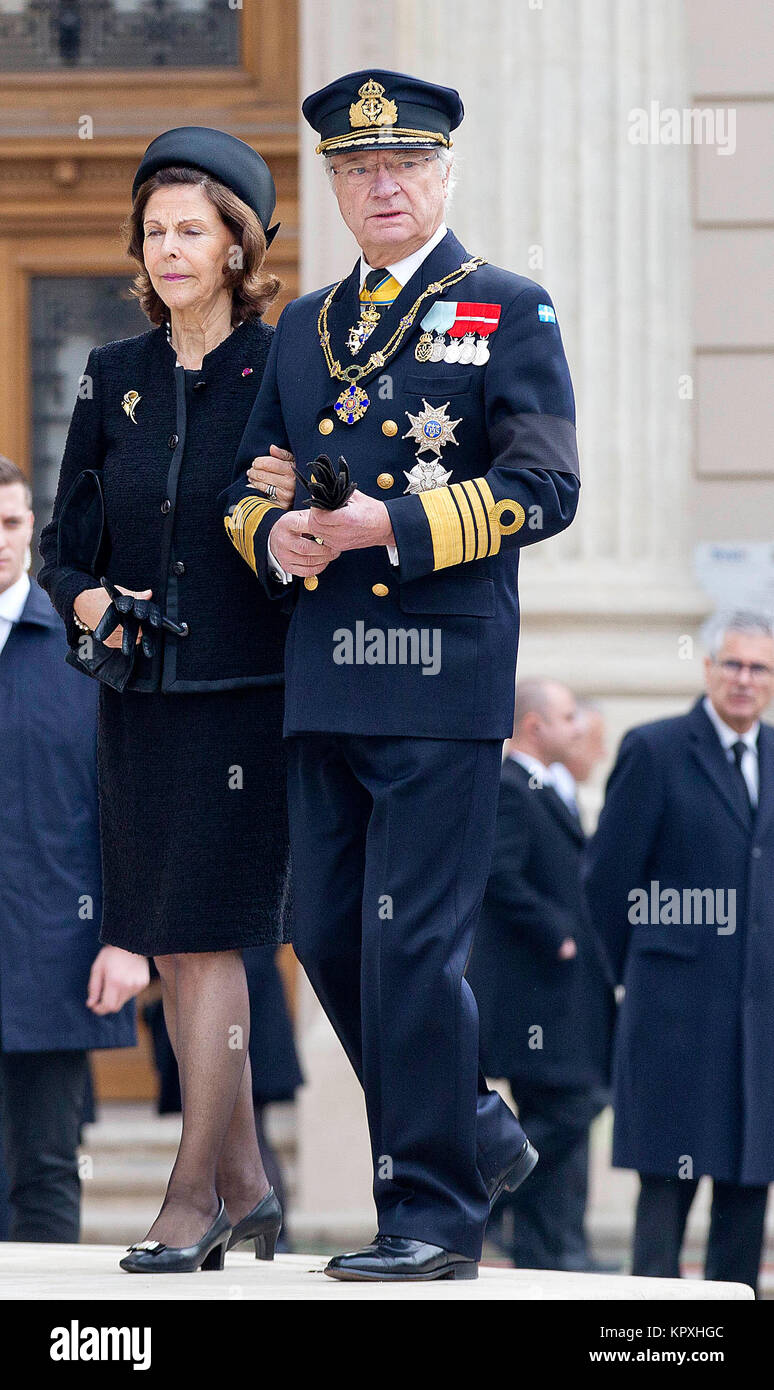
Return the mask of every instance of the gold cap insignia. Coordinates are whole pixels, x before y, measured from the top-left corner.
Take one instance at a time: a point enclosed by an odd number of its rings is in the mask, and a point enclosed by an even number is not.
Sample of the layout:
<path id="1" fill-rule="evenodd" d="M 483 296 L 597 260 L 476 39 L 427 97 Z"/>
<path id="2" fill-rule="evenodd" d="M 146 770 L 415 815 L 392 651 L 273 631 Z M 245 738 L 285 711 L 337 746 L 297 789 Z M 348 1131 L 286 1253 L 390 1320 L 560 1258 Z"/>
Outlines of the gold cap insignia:
<path id="1" fill-rule="evenodd" d="M 396 125 L 398 118 L 397 104 L 384 96 L 385 88 L 374 79 L 370 79 L 359 88 L 360 100 L 350 106 L 349 116 L 351 129 L 366 127 Z"/>
<path id="2" fill-rule="evenodd" d="M 121 402 L 122 408 L 133 423 L 137 423 L 134 412 L 141 398 L 140 394 L 135 390 L 129 390 L 124 395 Z"/>

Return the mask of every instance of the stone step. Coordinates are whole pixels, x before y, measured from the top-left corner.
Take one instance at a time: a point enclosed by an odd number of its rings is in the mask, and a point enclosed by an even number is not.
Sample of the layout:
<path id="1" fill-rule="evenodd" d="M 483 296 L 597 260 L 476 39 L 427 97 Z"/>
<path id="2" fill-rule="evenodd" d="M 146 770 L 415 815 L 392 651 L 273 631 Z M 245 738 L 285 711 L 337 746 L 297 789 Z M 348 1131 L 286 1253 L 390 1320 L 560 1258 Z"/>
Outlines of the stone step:
<path id="1" fill-rule="evenodd" d="M 100 1105 L 97 1122 L 84 1127 L 83 1140 L 79 1152 L 82 1178 L 91 1198 L 102 1196 L 112 1197 L 123 1192 L 140 1196 L 164 1190 L 178 1149 L 181 1130 L 180 1115 L 159 1116 L 146 1103 Z M 295 1124 L 292 1107 L 278 1106 L 270 1107 L 266 1120 L 267 1133 L 290 1184 L 295 1181 Z"/>
<path id="2" fill-rule="evenodd" d="M 110 1199 L 121 1195 L 142 1197 L 164 1192 L 173 1166 L 175 1155 L 174 1149 L 167 1155 L 163 1153 L 149 1158 L 139 1155 L 125 1156 L 115 1163 L 107 1162 L 102 1158 L 90 1168 L 85 1167 L 83 1161 L 88 1155 L 81 1154 L 81 1174 L 84 1197 L 88 1194 L 89 1200 Z M 285 1159 L 282 1163 L 282 1173 L 288 1192 L 294 1191 L 296 1182 L 296 1170 L 294 1161 Z"/>
<path id="3" fill-rule="evenodd" d="M 103 1102 L 98 1105 L 96 1123 L 84 1126 L 82 1151 L 93 1153 L 120 1151 L 160 1151 L 175 1153 L 179 1143 L 182 1123 L 180 1114 L 158 1115 L 151 1104 L 144 1102 Z M 295 1148 L 296 1138 L 295 1118 L 293 1104 L 284 1102 L 267 1107 L 265 1119 L 269 1137 L 277 1152 Z"/>
<path id="4" fill-rule="evenodd" d="M 384 1284 L 341 1283 L 323 1276 L 325 1258 L 315 1254 L 279 1255 L 273 1262 L 257 1261 L 250 1253 L 230 1252 L 224 1271 L 200 1271 L 194 1279 L 189 1274 L 128 1278 L 118 1265 L 124 1246 L 83 1244 L 76 1246 L 5 1243 L 0 1246 L 0 1299 L 48 1300 L 207 1299 L 249 1299 L 424 1300 L 600 1301 L 729 1301 L 752 1300 L 752 1290 L 741 1284 L 708 1283 L 700 1280 L 670 1280 L 559 1273 L 551 1271 L 519 1271 L 503 1267 L 482 1266 L 478 1280 Z"/>

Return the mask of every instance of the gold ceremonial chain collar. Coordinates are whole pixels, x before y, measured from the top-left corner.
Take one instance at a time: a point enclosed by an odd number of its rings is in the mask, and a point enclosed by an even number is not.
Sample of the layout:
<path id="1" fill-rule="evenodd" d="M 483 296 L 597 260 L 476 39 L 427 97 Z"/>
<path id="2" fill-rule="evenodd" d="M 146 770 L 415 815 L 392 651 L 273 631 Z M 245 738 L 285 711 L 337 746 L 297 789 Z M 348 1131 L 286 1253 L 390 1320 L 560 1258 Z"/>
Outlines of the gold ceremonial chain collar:
<path id="1" fill-rule="evenodd" d="M 397 351 L 405 335 L 412 326 L 422 302 L 429 296 L 437 294 L 455 284 L 486 263 L 484 258 L 474 257 L 461 263 L 460 267 L 440 280 L 434 281 L 418 296 L 408 313 L 400 318 L 396 329 L 381 351 L 374 352 L 364 364 L 351 364 L 344 367 L 332 356 L 328 326 L 328 311 L 334 297 L 345 280 L 335 285 L 328 294 L 318 316 L 318 334 L 328 370 L 333 378 L 350 383 L 358 382 L 371 373 L 380 369 Z"/>

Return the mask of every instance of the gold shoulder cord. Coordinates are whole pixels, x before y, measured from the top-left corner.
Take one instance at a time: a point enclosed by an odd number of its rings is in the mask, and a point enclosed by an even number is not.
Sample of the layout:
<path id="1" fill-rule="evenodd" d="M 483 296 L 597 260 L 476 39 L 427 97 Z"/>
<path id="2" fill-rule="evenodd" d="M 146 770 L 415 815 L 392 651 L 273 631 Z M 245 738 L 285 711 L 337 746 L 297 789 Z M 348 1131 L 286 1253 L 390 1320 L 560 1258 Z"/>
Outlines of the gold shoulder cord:
<path id="1" fill-rule="evenodd" d="M 370 403 L 366 394 L 357 383 L 381 368 L 398 350 L 405 335 L 414 323 L 418 310 L 425 299 L 452 286 L 486 263 L 485 258 L 475 257 L 462 263 L 459 268 L 438 281 L 432 282 L 417 298 L 408 313 L 401 318 L 395 331 L 381 351 L 374 352 L 364 364 L 350 364 L 344 367 L 332 355 L 328 325 L 328 311 L 334 297 L 344 282 L 340 281 L 331 289 L 319 313 L 317 327 L 324 358 L 331 377 L 348 383 L 348 389 L 340 395 L 335 404 L 339 418 L 350 424 L 361 418 Z"/>

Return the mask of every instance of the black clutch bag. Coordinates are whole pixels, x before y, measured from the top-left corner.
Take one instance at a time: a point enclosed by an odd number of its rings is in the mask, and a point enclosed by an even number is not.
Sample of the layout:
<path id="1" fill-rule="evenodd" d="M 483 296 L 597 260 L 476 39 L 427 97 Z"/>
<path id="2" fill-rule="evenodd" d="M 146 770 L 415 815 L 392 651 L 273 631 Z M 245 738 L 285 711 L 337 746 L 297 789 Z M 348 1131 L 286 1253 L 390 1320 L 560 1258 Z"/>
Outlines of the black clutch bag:
<path id="1" fill-rule="evenodd" d="M 84 470 L 76 477 L 62 505 L 57 529 L 57 563 L 87 572 L 99 583 L 106 570 L 110 547 L 106 524 L 104 498 L 99 474 L 93 470 Z M 103 682 L 118 691 L 123 691 L 132 673 L 136 655 L 134 644 L 128 657 L 120 648 L 108 647 L 91 633 L 82 633 L 76 649 L 70 648 L 66 656 L 66 662 L 76 669 Z"/>

